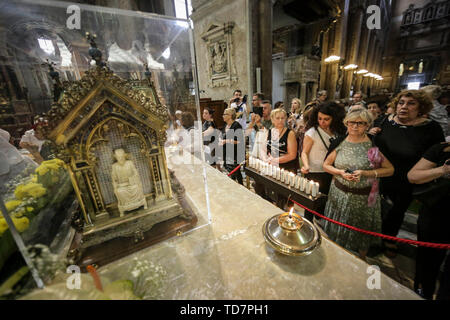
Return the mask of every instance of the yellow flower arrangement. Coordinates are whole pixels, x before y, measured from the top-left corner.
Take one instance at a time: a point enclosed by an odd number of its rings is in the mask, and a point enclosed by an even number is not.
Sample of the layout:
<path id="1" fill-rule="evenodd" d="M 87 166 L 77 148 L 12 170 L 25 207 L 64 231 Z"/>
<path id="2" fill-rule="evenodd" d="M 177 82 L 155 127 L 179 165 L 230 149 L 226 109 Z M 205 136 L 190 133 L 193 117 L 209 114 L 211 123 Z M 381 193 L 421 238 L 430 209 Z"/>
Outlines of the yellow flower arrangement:
<path id="1" fill-rule="evenodd" d="M 12 200 L 7 202 L 6 201 L 5 205 L 8 212 L 10 212 L 16 209 L 21 203 L 21 201 L 19 200 Z"/>
<path id="2" fill-rule="evenodd" d="M 8 229 L 8 226 L 5 219 L 4 219 L 2 215 L 0 218 L 0 236 L 4 234 L 3 233 Z"/>
<path id="3" fill-rule="evenodd" d="M 44 161 L 41 164 L 35 171 L 38 175 L 42 176 L 46 174 L 49 171 L 58 171 L 62 166 L 63 168 L 64 163 L 62 160 L 58 159 L 55 158 L 55 159 Z"/>
<path id="4" fill-rule="evenodd" d="M 19 232 L 21 233 L 27 229 L 28 229 L 29 225 L 30 222 L 28 218 L 26 217 L 17 218 L 13 217 L 12 219 L 14 224 L 18 231 Z"/>
<path id="5" fill-rule="evenodd" d="M 30 197 L 37 198 L 41 197 L 46 194 L 46 189 L 41 185 L 43 184 L 30 182 L 31 183 L 23 184 L 19 185 L 15 190 L 15 197 L 20 200 Z"/>
<path id="6" fill-rule="evenodd" d="M 49 169 L 46 165 L 42 165 L 42 163 L 40 166 L 35 169 L 35 171 L 38 175 L 42 176 L 46 174 L 49 170 Z"/>
<path id="7" fill-rule="evenodd" d="M 12 220 L 17 230 L 21 233 L 27 229 L 28 229 L 29 225 L 29 219 L 25 217 L 15 218 L 17 217 L 12 217 Z M 6 220 L 2 217 L 0 217 L 0 236 L 3 235 L 3 234 L 9 227 L 6 222 Z"/>

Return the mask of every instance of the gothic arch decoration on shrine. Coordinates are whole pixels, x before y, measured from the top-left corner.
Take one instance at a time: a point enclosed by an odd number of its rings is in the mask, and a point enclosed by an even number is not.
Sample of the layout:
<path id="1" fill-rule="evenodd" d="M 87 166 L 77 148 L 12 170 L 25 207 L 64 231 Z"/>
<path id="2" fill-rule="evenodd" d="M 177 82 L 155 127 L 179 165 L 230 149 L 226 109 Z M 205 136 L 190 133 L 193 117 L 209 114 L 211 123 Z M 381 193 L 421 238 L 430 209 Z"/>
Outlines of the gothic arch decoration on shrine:
<path id="1" fill-rule="evenodd" d="M 169 175 L 164 152 L 168 115 L 166 106 L 162 105 L 153 85 L 149 80 L 148 88 L 135 88 L 127 81 L 115 75 L 106 67 L 97 66 L 87 71 L 82 78 L 66 88 L 59 99 L 45 116 L 49 124 L 48 138 L 56 144 L 59 152 L 58 157 L 64 160 L 67 165 L 83 214 L 88 225 L 97 220 L 110 217 L 117 209 L 117 200 L 114 194 L 111 175 L 111 167 L 114 161 L 113 154 L 115 149 L 124 149 L 130 159 L 135 165 L 142 182 L 144 194 L 147 200 L 157 201 L 171 199 L 172 195 Z"/>
<path id="2" fill-rule="evenodd" d="M 231 87 L 233 83 L 237 82 L 236 69 L 235 64 L 234 66 L 232 33 L 234 26 L 233 22 L 223 23 L 222 27 L 213 24 L 209 26 L 207 30 L 201 37 L 206 43 L 207 49 L 208 68 L 209 78 L 209 86 L 213 88 L 222 86 Z"/>

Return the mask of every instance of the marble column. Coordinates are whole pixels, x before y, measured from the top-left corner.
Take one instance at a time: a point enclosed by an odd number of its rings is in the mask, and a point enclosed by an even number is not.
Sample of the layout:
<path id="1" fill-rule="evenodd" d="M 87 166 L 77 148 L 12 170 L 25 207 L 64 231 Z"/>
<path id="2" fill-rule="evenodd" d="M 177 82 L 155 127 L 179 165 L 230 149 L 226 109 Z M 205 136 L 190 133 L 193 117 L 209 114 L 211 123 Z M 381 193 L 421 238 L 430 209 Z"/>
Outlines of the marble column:
<path id="1" fill-rule="evenodd" d="M 300 99 L 302 103 L 303 106 L 306 105 L 307 101 L 306 100 L 306 83 L 304 82 L 301 83 L 300 94 Z"/>
<path id="2" fill-rule="evenodd" d="M 338 72 L 339 62 L 332 62 L 326 64 L 326 70 L 324 79 L 321 76 L 321 84 L 323 80 L 324 80 L 324 88 L 328 93 L 328 99 L 334 99 L 336 91 L 336 86 L 338 78 Z M 326 37 L 328 44 L 328 51 L 325 57 L 333 55 L 339 55 L 339 50 L 338 43 L 336 43 L 336 39 L 339 35 L 338 28 L 338 23 L 335 23 L 333 28 L 328 32 L 328 36 Z"/>
<path id="3" fill-rule="evenodd" d="M 361 91 L 362 85 L 362 84 L 364 77 L 361 75 L 357 75 L 357 78 L 355 82 L 354 92 Z"/>
<path id="4" fill-rule="evenodd" d="M 318 82 L 314 82 L 312 88 L 312 93 L 311 100 L 312 100 L 317 96 L 318 86 Z"/>
<path id="5" fill-rule="evenodd" d="M 362 32 L 358 51 L 358 57 L 357 61 L 358 69 L 367 69 L 366 61 L 368 48 L 368 45 L 370 30 L 366 28 L 362 28 Z M 360 89 L 361 82 L 361 78 L 359 81 L 359 87 Z"/>
<path id="6" fill-rule="evenodd" d="M 320 79 L 319 90 L 322 90 L 326 88 L 327 76 L 328 66 L 324 61 L 325 58 L 328 57 L 329 49 L 329 44 L 328 46 L 329 41 L 329 37 L 330 31 L 323 34 L 322 45 L 322 59 L 320 63 Z"/>
<path id="7" fill-rule="evenodd" d="M 361 33 L 362 25 L 364 15 L 363 10 L 359 9 L 351 14 L 351 18 L 349 22 L 350 25 L 348 37 L 349 37 L 348 46 L 346 50 L 346 60 L 345 65 L 352 64 L 358 64 L 358 52 L 360 44 Z M 354 70 L 345 71 L 343 82 L 341 89 L 340 96 L 342 98 L 349 98 L 351 86 L 354 74 L 353 73 Z"/>
<path id="8" fill-rule="evenodd" d="M 271 0 L 258 0 L 256 6 L 256 10 L 258 17 L 258 28 L 255 30 L 258 34 L 258 49 L 256 54 L 258 57 L 258 63 L 257 67 L 261 67 L 261 89 L 264 94 L 265 98 L 271 100 L 272 98 L 272 18 L 272 4 Z"/>

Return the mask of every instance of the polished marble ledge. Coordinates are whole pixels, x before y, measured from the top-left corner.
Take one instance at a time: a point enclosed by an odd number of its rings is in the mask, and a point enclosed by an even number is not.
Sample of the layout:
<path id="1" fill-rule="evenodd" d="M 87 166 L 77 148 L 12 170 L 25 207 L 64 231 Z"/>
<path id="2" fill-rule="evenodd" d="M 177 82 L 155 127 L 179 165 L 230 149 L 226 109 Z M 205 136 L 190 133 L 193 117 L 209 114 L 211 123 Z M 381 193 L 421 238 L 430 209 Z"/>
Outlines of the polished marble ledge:
<path id="1" fill-rule="evenodd" d="M 321 246 L 310 255 L 301 257 L 291 257 L 282 255 L 276 252 L 265 243 L 262 233 L 262 225 L 269 218 L 282 212 L 281 210 L 213 168 L 205 166 L 194 157 L 194 164 L 182 164 L 192 158 L 188 155 L 181 156 L 176 152 L 167 150 L 169 168 L 175 171 L 177 177 L 186 189 L 188 199 L 194 206 L 200 221 L 196 229 L 143 250 L 99 269 L 99 274 L 112 279 L 125 279 L 131 258 L 146 259 L 162 266 L 167 273 L 163 283 L 163 288 L 160 299 L 326 299 L 400 300 L 421 299 L 414 292 L 383 274 L 380 274 L 379 289 L 367 287 L 373 277 L 369 265 L 352 254 L 323 237 Z M 209 196 L 210 218 L 208 214 L 204 181 L 205 175 L 207 180 L 207 190 Z"/>

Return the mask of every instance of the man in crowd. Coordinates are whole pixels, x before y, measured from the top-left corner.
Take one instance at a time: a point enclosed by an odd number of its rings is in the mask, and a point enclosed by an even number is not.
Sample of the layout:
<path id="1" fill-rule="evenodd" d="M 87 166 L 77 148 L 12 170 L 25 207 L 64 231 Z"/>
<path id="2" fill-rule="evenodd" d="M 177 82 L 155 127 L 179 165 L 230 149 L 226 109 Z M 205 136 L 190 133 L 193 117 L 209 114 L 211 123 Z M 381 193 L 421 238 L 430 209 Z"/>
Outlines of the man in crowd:
<path id="1" fill-rule="evenodd" d="M 262 118 L 259 114 L 253 113 L 249 127 L 246 131 L 246 135 L 255 133 L 254 143 L 250 145 L 250 151 L 253 157 L 260 157 L 259 153 L 262 149 L 261 144 L 266 142 L 265 139 L 261 139 L 264 137 L 264 130 L 268 130 L 273 127 L 270 116 L 272 109 L 271 104 L 269 100 L 262 100 Z M 267 200 L 270 201 L 270 198 L 267 196 L 266 191 L 264 184 L 255 182 L 254 185 L 255 193 Z M 260 131 L 262 135 L 257 135 Z"/>
<path id="2" fill-rule="evenodd" d="M 269 100 L 264 100 L 263 102 L 262 100 L 263 114 L 263 118 L 261 121 L 262 125 L 267 129 L 271 129 L 273 126 L 271 120 L 270 113 L 271 115 L 272 108 L 271 104 Z"/>
<path id="3" fill-rule="evenodd" d="M 261 112 L 257 110 L 262 110 L 262 102 L 264 99 L 264 95 L 261 93 L 254 93 L 253 97 L 252 98 L 252 108 L 251 112 L 255 113 L 259 113 Z"/>
<path id="4" fill-rule="evenodd" d="M 264 95 L 261 93 L 254 93 L 252 97 L 252 109 L 250 115 L 250 120 L 251 120 L 245 131 L 245 136 L 249 138 L 249 147 L 251 151 L 252 149 L 254 144 L 256 133 L 258 129 L 255 125 L 257 124 L 261 125 L 261 117 L 263 113 L 262 101 L 264 100 Z"/>
<path id="5" fill-rule="evenodd" d="M 320 90 L 317 94 L 317 98 L 307 104 L 304 111 L 305 112 L 322 103 L 326 101 L 327 99 L 327 91 L 325 90 Z"/>
<path id="6" fill-rule="evenodd" d="M 249 112 L 246 102 L 243 97 L 242 92 L 242 91 L 238 89 L 236 90 L 235 90 L 233 94 L 233 98 L 230 99 L 230 107 L 236 109 L 236 114 L 237 120 L 242 127 L 243 130 L 245 130 L 247 126 L 247 119 Z"/>
<path id="7" fill-rule="evenodd" d="M 270 129 L 272 128 L 272 124 L 271 120 L 270 115 L 272 108 L 271 104 L 269 100 L 264 100 L 261 107 L 262 109 L 262 117 L 257 113 L 252 113 L 251 116 L 251 122 L 250 122 L 248 127 L 245 132 L 246 136 L 251 135 L 253 131 L 254 132 L 256 133 L 257 132 L 263 128 Z"/>
<path id="8" fill-rule="evenodd" d="M 367 104 L 363 99 L 363 95 L 361 91 L 358 91 L 354 93 L 352 97 L 352 105 L 356 105 L 362 103 L 362 104 L 367 110 Z"/>

